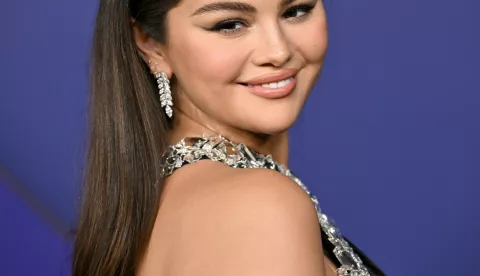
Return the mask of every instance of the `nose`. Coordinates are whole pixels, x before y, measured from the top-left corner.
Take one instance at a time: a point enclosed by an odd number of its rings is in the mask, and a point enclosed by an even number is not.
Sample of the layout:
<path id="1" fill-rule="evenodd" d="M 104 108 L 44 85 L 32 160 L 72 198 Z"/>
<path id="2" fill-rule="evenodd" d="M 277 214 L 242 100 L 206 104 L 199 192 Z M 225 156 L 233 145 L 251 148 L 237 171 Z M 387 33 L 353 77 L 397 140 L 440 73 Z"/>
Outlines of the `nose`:
<path id="1" fill-rule="evenodd" d="M 264 28 L 263 32 L 259 33 L 258 45 L 253 59 L 253 63 L 258 66 L 270 66 L 281 67 L 289 61 L 292 57 L 293 53 L 291 45 L 288 39 L 278 24 L 274 25 L 273 24 L 267 28 Z"/>

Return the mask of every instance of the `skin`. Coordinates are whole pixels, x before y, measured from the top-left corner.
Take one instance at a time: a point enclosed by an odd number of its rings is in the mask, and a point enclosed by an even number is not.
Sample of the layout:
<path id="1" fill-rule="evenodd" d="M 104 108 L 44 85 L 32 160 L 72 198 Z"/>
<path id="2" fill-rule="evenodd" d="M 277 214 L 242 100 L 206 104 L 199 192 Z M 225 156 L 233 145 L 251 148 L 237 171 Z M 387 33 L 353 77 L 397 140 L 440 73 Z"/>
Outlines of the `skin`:
<path id="1" fill-rule="evenodd" d="M 216 0 L 182 0 L 180 4 L 169 12 L 167 45 L 162 45 L 134 26 L 136 43 L 146 62 L 152 61 L 152 72 L 163 71 L 171 78 L 174 101 L 174 119 L 170 139 L 174 143 L 186 136 L 223 135 L 234 141 L 243 143 L 260 152 L 272 155 L 279 163 L 288 164 L 288 130 L 296 120 L 321 71 L 327 48 L 327 28 L 325 12 L 321 1 L 303 0 L 290 1 L 285 6 L 282 0 L 244 0 L 240 2 L 253 7 L 255 11 L 219 10 L 196 14 L 199 9 Z M 139 275 L 312 275 L 335 275 L 330 262 L 324 259 L 316 214 L 308 196 L 289 179 L 275 172 L 261 169 L 235 170 L 216 162 L 202 161 L 181 169 L 167 179 L 150 244 L 139 271 Z M 296 84 L 291 94 L 285 97 L 270 99 L 253 94 L 243 83 L 262 75 L 280 72 L 287 69 L 296 70 Z M 221 26 L 220 30 L 210 30 L 220 22 L 232 19 L 241 19 Z M 312 5 L 312 9 L 304 8 L 303 4 Z"/>

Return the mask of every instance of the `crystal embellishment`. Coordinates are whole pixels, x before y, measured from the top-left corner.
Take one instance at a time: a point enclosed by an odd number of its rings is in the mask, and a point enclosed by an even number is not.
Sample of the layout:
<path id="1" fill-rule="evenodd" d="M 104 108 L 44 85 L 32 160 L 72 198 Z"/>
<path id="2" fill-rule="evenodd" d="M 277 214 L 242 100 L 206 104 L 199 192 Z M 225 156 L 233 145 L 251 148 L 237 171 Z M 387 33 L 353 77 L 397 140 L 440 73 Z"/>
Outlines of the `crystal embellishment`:
<path id="1" fill-rule="evenodd" d="M 165 112 L 169 118 L 171 118 L 173 114 L 172 106 L 173 106 L 172 98 L 171 93 L 170 86 L 170 82 L 167 75 L 163 72 L 159 72 L 155 74 L 155 76 L 157 80 L 160 98 L 161 107 L 165 108 Z"/>
<path id="2" fill-rule="evenodd" d="M 344 239 L 339 230 L 331 219 L 322 212 L 317 199 L 292 171 L 280 164 L 274 161 L 271 156 L 266 156 L 251 150 L 243 144 L 236 144 L 221 136 L 213 136 L 215 137 L 191 138 L 185 138 L 178 143 L 169 147 L 166 153 L 166 163 L 162 173 L 166 177 L 182 166 L 187 164 L 191 164 L 203 159 L 208 159 L 221 162 L 233 168 L 265 168 L 277 171 L 285 175 L 291 179 L 303 189 L 310 197 L 315 207 L 317 214 L 319 223 L 323 232 L 334 246 L 333 252 L 341 266 L 337 270 L 338 276 L 371 276 L 362 261 L 354 251 L 348 242 Z"/>

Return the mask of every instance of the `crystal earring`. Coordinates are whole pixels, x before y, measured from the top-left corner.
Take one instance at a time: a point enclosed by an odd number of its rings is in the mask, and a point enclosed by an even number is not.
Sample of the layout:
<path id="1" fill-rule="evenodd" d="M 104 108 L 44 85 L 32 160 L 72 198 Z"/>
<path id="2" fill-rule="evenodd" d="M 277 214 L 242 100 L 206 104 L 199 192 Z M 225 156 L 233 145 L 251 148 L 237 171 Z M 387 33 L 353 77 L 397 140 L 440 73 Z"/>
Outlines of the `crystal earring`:
<path id="1" fill-rule="evenodd" d="M 157 72 L 155 75 L 158 84 L 161 106 L 165 108 L 165 112 L 169 118 L 171 118 L 173 114 L 172 105 L 173 107 L 172 97 L 170 88 L 170 84 L 169 80 L 167 76 L 164 72 Z"/>
<path id="2" fill-rule="evenodd" d="M 166 73 L 162 72 L 155 72 L 155 77 L 157 80 L 158 87 L 159 91 L 159 97 L 161 105 L 161 107 L 165 107 L 165 112 L 168 117 L 171 118 L 173 114 L 172 106 L 173 106 L 171 91 L 170 86 L 170 82 Z M 149 61 L 149 64 L 151 64 L 151 61 Z"/>

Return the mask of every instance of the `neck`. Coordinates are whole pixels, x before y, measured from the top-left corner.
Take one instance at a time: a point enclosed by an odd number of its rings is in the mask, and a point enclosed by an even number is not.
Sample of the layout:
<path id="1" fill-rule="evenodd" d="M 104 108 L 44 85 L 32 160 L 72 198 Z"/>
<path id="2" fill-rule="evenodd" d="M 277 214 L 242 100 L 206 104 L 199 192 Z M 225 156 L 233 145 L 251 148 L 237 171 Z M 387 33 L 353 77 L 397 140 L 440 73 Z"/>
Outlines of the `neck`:
<path id="1" fill-rule="evenodd" d="M 220 135 L 225 137 L 235 143 L 242 143 L 254 150 L 265 155 L 271 155 L 274 160 L 281 164 L 288 166 L 288 133 L 287 131 L 277 134 L 268 135 L 255 133 L 248 131 L 225 126 L 212 119 L 208 118 L 204 115 L 196 114 L 198 116 L 190 116 L 179 109 L 174 109 L 174 116 L 173 127 L 170 136 L 170 142 L 173 144 L 186 137 L 202 137 L 203 135 L 212 136 L 216 136 Z"/>

